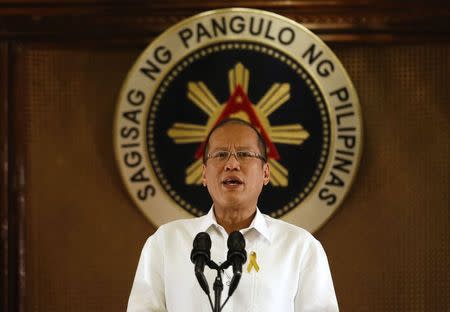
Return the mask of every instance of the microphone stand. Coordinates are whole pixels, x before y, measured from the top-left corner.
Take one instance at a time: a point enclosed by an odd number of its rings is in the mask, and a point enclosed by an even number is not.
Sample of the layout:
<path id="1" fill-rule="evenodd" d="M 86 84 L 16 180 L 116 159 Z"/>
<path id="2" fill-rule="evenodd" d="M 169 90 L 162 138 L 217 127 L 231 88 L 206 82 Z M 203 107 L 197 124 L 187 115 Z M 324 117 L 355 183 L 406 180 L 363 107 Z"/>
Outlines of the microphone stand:
<path id="1" fill-rule="evenodd" d="M 215 301 L 214 312 L 220 312 L 221 308 L 220 309 L 221 301 L 221 293 L 223 289 L 223 283 L 221 277 L 220 271 L 218 271 L 218 274 L 216 278 L 213 286 L 215 298 Z"/>
<path id="2" fill-rule="evenodd" d="M 223 284 L 221 275 L 222 271 L 229 267 L 231 264 L 228 260 L 223 263 L 219 266 L 214 262 L 214 261 L 210 260 L 207 264 L 210 269 L 217 270 L 217 274 L 213 287 L 215 299 L 214 301 L 215 303 L 212 311 L 215 312 L 220 312 L 229 298 L 228 297 L 222 306 L 221 305 L 221 294 L 223 290 Z"/>

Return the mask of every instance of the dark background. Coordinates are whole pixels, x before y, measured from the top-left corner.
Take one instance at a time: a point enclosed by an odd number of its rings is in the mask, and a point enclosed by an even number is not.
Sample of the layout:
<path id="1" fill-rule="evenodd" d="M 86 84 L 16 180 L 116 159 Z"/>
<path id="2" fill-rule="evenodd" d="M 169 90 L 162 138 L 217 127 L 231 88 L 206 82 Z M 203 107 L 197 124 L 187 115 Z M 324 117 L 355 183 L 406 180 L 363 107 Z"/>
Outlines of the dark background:
<path id="1" fill-rule="evenodd" d="M 315 234 L 327 251 L 341 311 L 449 311 L 450 304 L 449 139 L 450 8 L 444 1 L 236 1 L 178 1 L 47 0 L 0 1 L 0 138 L 1 186 L 0 190 L 1 250 L 1 311 L 124 311 L 142 244 L 155 229 L 134 205 L 121 181 L 115 162 L 111 136 L 117 96 L 126 74 L 138 55 L 152 39 L 174 23 L 201 11 L 228 6 L 254 7 L 276 12 L 302 23 L 326 41 L 347 69 L 359 95 L 364 124 L 364 151 L 359 171 L 349 195 L 335 215 Z"/>

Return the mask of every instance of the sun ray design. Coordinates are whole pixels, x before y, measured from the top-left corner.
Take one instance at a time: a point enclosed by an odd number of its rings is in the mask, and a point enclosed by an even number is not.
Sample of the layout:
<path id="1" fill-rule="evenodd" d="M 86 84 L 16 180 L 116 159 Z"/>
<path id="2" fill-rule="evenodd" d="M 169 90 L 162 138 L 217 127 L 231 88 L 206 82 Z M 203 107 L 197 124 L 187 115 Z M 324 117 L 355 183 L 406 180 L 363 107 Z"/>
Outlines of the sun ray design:
<path id="1" fill-rule="evenodd" d="M 198 185 L 202 183 L 202 160 L 201 158 L 197 160 L 186 169 L 186 176 L 185 180 L 186 184 L 191 185 L 191 184 Z"/>
<path id="2" fill-rule="evenodd" d="M 286 144 L 299 145 L 303 143 L 309 136 L 309 133 L 299 124 L 290 124 L 288 125 L 274 126 L 270 127 L 269 132 L 273 142 Z"/>
<path id="3" fill-rule="evenodd" d="M 290 99 L 290 85 L 287 83 L 279 84 L 281 83 L 274 83 L 267 93 L 263 97 L 256 105 L 259 110 L 265 117 L 269 116 L 272 112 L 276 110 L 287 101 Z"/>
<path id="4" fill-rule="evenodd" d="M 274 83 L 255 106 L 248 98 L 249 70 L 240 62 L 228 71 L 228 77 L 230 97 L 224 104 L 220 104 L 204 82 L 189 82 L 187 88 L 187 97 L 209 117 L 206 125 L 177 122 L 168 130 L 167 134 L 177 144 L 184 144 L 201 143 L 196 155 L 196 159 L 185 171 L 185 183 L 189 185 L 200 185 L 202 181 L 202 148 L 207 135 L 214 125 L 220 122 L 221 118 L 236 116 L 250 122 L 252 118 L 259 124 L 259 129 L 268 141 L 269 151 L 269 163 L 271 167 L 271 184 L 276 187 L 286 187 L 288 183 L 288 170 L 278 161 L 280 157 L 273 143 L 296 145 L 300 145 L 309 137 L 309 133 L 299 124 L 292 124 L 271 126 L 268 116 L 290 100 L 290 85 L 286 83 Z M 236 103 L 242 103 L 242 108 L 236 109 Z M 226 116 L 227 108 L 230 113 Z M 233 109 L 230 105 L 234 105 Z"/>
<path id="5" fill-rule="evenodd" d="M 206 126 L 194 124 L 186 123 L 175 123 L 168 131 L 168 136 L 174 140 L 176 144 L 180 144 L 193 143 L 202 142 L 207 135 L 207 131 Z"/>
<path id="6" fill-rule="evenodd" d="M 249 70 L 244 67 L 242 63 L 238 62 L 233 69 L 229 70 L 228 74 L 229 80 L 230 95 L 234 93 L 235 91 L 236 86 L 240 85 L 243 90 L 247 95 L 248 93 L 249 71 Z"/>
<path id="7" fill-rule="evenodd" d="M 214 96 L 203 82 L 188 82 L 188 98 L 194 103 L 209 116 L 212 116 L 217 109 L 220 108 L 220 105 Z"/>
<path id="8" fill-rule="evenodd" d="M 270 180 L 272 185 L 275 186 L 282 186 L 284 187 L 288 185 L 288 170 L 282 166 L 279 162 L 274 159 L 269 159 L 269 162 L 271 170 L 271 175 Z"/>

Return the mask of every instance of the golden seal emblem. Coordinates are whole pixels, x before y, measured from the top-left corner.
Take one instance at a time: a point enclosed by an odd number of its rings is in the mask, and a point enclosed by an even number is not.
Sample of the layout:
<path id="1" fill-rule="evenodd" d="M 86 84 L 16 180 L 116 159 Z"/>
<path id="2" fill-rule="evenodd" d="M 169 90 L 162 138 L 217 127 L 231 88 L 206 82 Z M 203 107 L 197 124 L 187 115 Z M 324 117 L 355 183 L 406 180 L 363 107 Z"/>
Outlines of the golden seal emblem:
<path id="1" fill-rule="evenodd" d="M 362 122 L 358 96 L 347 73 L 333 52 L 316 36 L 300 24 L 281 16 L 261 10 L 233 8 L 205 12 L 178 23 L 156 38 L 143 52 L 130 70 L 119 95 L 114 126 L 114 144 L 117 163 L 125 185 L 135 204 L 154 225 L 158 226 L 171 220 L 203 215 L 210 209 L 211 201 L 206 191 L 201 187 L 202 155 L 206 137 L 211 128 L 225 118 L 239 118 L 254 124 L 267 143 L 269 163 L 271 168 L 271 181 L 259 198 L 259 206 L 262 212 L 314 231 L 329 219 L 348 193 L 360 161 L 362 145 Z"/>

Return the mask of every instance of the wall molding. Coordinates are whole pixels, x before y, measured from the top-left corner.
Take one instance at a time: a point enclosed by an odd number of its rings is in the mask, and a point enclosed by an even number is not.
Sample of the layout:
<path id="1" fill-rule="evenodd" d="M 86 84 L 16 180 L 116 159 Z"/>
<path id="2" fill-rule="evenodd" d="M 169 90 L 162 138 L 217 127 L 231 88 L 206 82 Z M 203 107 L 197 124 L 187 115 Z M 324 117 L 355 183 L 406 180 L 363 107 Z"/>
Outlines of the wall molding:
<path id="1" fill-rule="evenodd" d="M 223 3 L 218 1 L 205 3 L 198 1 L 179 1 L 168 3 L 157 1 L 150 3 L 140 2 L 124 3 L 100 1 L 96 3 L 84 1 L 67 1 L 63 3 L 52 1 L 42 3 L 28 0 L 13 4 L 4 3 L 0 5 L 0 37 L 4 39 L 54 39 L 58 40 L 89 39 L 108 40 L 113 38 L 117 40 L 130 38 L 134 40 L 143 41 L 158 34 L 175 23 L 197 13 L 223 7 Z M 314 32 L 328 41 L 344 42 L 429 41 L 448 41 L 450 37 L 450 6 L 437 2 L 425 3 L 416 1 L 392 4 L 386 1 L 367 1 L 363 4 L 353 1 L 319 1 L 315 2 L 299 1 L 232 1 L 228 7 L 250 7 L 268 10 L 286 16 L 303 24 Z"/>

